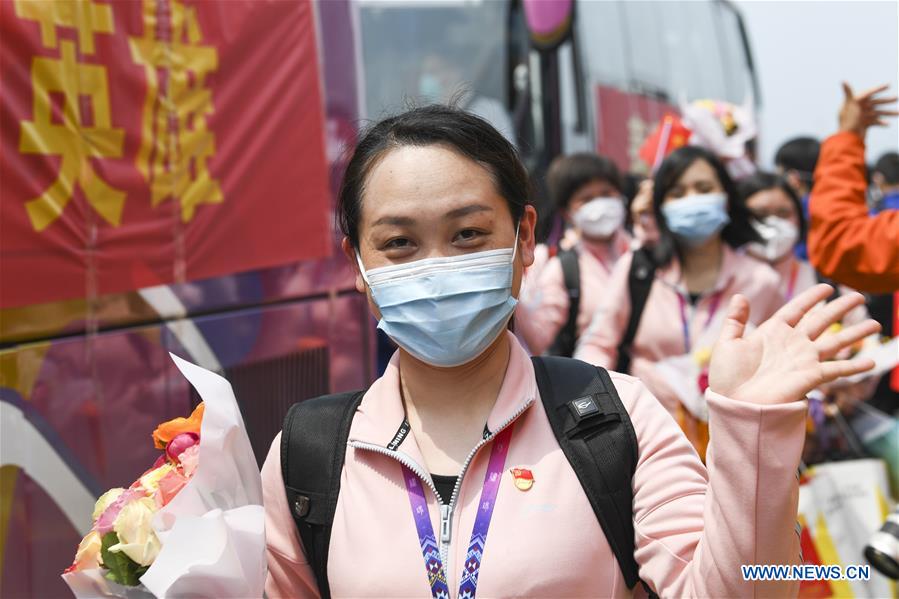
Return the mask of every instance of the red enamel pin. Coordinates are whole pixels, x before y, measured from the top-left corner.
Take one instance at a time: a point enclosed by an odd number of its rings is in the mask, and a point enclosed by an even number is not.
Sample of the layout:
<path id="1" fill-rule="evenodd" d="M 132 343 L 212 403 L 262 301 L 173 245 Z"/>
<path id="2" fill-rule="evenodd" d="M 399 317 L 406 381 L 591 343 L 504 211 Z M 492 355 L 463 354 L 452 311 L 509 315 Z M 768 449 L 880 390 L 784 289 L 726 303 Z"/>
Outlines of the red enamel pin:
<path id="1" fill-rule="evenodd" d="M 512 475 L 515 486 L 522 491 L 528 491 L 533 487 L 534 481 L 534 477 L 532 472 L 530 469 L 522 468 L 511 468 L 510 471 Z"/>

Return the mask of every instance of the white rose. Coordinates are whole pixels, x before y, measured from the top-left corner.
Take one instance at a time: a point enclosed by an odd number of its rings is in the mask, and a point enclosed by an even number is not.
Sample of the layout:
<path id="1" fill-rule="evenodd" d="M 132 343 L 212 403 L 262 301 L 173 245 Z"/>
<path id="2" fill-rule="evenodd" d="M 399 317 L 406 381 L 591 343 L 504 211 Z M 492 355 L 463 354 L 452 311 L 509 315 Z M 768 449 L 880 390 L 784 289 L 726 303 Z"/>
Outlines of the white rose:
<path id="1" fill-rule="evenodd" d="M 112 503 L 124 492 L 124 488 L 113 488 L 104 493 L 97 501 L 92 516 L 92 520 L 95 522 Z"/>
<path id="2" fill-rule="evenodd" d="M 161 545 L 152 527 L 152 521 L 156 508 L 153 498 L 149 497 L 144 497 L 130 502 L 123 507 L 114 524 L 114 531 L 117 535 L 120 542 L 108 549 L 113 552 L 122 552 L 139 565 L 148 566 L 154 561 L 161 549 Z"/>

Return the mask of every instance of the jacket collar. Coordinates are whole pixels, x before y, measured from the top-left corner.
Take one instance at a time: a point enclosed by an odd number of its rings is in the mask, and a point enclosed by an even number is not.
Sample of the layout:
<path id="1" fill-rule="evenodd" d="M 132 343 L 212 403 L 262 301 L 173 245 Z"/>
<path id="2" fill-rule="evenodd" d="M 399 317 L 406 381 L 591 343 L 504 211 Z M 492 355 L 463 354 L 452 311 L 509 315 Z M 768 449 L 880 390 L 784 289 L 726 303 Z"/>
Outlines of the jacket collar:
<path id="1" fill-rule="evenodd" d="M 395 352 L 383 375 L 373 383 L 362 400 L 354 418 L 349 437 L 349 441 L 372 444 L 385 448 L 391 443 L 406 418 L 400 388 L 399 352 Z M 505 331 L 510 343 L 510 355 L 503 382 L 486 424 L 491 433 L 495 433 L 526 410 L 537 399 L 537 389 L 533 366 L 529 357 L 512 332 Z M 420 464 L 425 464 L 411 431 L 397 448 Z"/>
<path id="2" fill-rule="evenodd" d="M 592 241 L 582 237 L 579 241 L 579 245 L 586 253 L 594 258 L 608 270 L 611 270 L 618 258 L 627 252 L 630 247 L 631 242 L 629 236 L 621 230 L 617 230 L 609 240 L 603 241 Z"/>

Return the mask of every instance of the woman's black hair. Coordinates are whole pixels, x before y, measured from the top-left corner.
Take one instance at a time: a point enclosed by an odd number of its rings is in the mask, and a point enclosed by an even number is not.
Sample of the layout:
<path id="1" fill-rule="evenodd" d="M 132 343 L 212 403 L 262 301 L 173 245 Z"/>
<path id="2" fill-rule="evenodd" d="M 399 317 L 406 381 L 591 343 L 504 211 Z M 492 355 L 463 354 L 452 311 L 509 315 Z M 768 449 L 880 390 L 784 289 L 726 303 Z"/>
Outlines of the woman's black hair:
<path id="1" fill-rule="evenodd" d="M 507 202 L 514 222 L 518 222 L 524 214 L 525 206 L 532 203 L 531 182 L 514 146 L 486 120 L 452 106 L 433 104 L 412 109 L 398 115 L 386 118 L 374 124 L 362 133 L 347 165 L 338 197 L 337 212 L 338 226 L 354 247 L 358 248 L 362 197 L 367 177 L 374 165 L 389 149 L 406 146 L 421 146 L 442 145 L 484 166 L 492 175 L 499 193 Z"/>
<path id="2" fill-rule="evenodd" d="M 738 182 L 737 187 L 740 203 L 748 209 L 748 199 L 757 193 L 772 189 L 779 189 L 787 195 L 793 204 L 799 219 L 799 241 L 805 241 L 807 232 L 807 222 L 802 207 L 800 198 L 784 177 L 770 173 L 760 171 Z"/>
<path id="3" fill-rule="evenodd" d="M 654 258 L 659 265 L 665 266 L 676 256 L 682 259 L 682 248 L 678 240 L 668 227 L 661 207 L 669 190 L 674 187 L 687 169 L 700 159 L 712 167 L 728 199 L 727 205 L 730 221 L 720 233 L 721 238 L 734 249 L 752 241 L 762 242 L 761 238 L 752 225 L 752 216 L 744 204 L 739 201 L 735 185 L 722 162 L 711 152 L 698 146 L 684 146 L 671 153 L 662 163 L 655 176 L 653 192 L 653 208 L 660 236 L 654 251 Z"/>
<path id="4" fill-rule="evenodd" d="M 623 188 L 620 172 L 614 162 L 606 157 L 591 153 L 584 152 L 561 156 L 554 159 L 549 166 L 546 177 L 547 187 L 551 202 L 556 210 L 563 211 L 567 208 L 573 195 L 583 186 L 593 181 L 599 180 L 609 182 L 617 191 L 622 192 Z"/>

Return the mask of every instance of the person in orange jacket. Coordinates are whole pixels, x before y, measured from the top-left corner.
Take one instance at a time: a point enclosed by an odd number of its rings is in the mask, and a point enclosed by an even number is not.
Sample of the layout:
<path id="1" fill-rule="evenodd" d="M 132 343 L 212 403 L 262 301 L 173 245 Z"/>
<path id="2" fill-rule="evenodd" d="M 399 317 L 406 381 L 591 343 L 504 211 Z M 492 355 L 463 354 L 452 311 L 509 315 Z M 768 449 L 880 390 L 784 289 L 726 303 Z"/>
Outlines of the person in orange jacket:
<path id="1" fill-rule="evenodd" d="M 861 291 L 876 293 L 899 291 L 899 210 L 886 210 L 871 218 L 866 202 L 865 134 L 870 126 L 884 126 L 886 117 L 899 115 L 898 111 L 886 109 L 897 101 L 897 97 L 885 98 L 881 95 L 889 86 L 880 86 L 855 96 L 848 84 L 843 83 L 845 99 L 839 114 L 839 131 L 823 143 L 815 173 L 810 205 L 809 255 L 812 263 L 824 276 Z"/>

